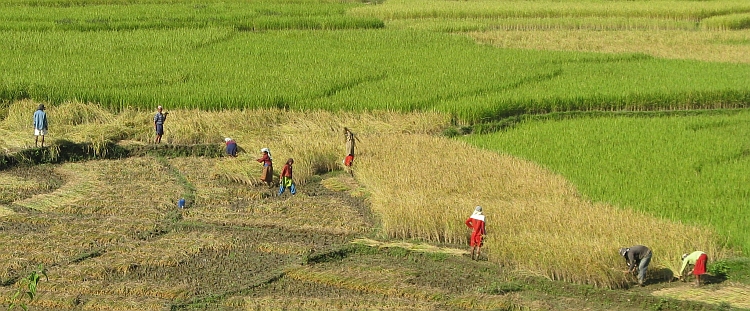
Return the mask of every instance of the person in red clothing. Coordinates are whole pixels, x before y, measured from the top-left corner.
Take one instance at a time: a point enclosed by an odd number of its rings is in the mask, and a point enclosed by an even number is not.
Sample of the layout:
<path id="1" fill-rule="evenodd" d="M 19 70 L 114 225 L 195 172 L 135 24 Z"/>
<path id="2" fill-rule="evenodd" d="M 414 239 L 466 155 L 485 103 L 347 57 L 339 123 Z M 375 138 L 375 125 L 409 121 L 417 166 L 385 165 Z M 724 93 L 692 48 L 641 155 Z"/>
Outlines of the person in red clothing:
<path id="1" fill-rule="evenodd" d="M 294 162 L 293 158 L 289 158 L 286 163 L 282 169 L 280 176 L 280 184 L 279 191 L 277 196 L 281 196 L 287 186 L 290 188 L 290 193 L 295 196 L 296 192 L 295 185 L 292 176 L 292 166 Z"/>
<path id="2" fill-rule="evenodd" d="M 263 169 L 261 177 L 261 181 L 265 183 L 270 187 L 273 181 L 273 171 L 271 154 L 268 148 L 261 149 L 262 157 L 256 160 L 263 164 Z"/>
<path id="3" fill-rule="evenodd" d="M 356 137 L 354 133 L 350 131 L 347 127 L 344 127 L 344 133 L 346 141 L 346 149 L 347 155 L 343 162 L 345 169 L 348 173 L 352 174 L 351 168 L 353 164 L 354 157 L 355 151 L 355 141 Z"/>
<path id="4" fill-rule="evenodd" d="M 480 255 L 483 237 L 486 233 L 485 228 L 485 217 L 482 213 L 482 206 L 476 206 L 475 210 L 471 216 L 465 221 L 466 226 L 472 229 L 471 239 L 470 241 L 472 260 L 478 260 Z"/>
<path id="5" fill-rule="evenodd" d="M 704 275 L 706 272 L 707 256 L 704 252 L 700 251 L 696 251 L 689 254 L 682 254 L 682 263 L 678 278 L 683 279 L 681 280 L 686 281 L 688 276 L 691 274 L 696 276 L 696 281 L 695 285 L 700 287 L 701 281 L 701 275 Z M 688 265 L 693 265 L 693 269 L 687 272 L 687 277 L 684 273 Z"/>

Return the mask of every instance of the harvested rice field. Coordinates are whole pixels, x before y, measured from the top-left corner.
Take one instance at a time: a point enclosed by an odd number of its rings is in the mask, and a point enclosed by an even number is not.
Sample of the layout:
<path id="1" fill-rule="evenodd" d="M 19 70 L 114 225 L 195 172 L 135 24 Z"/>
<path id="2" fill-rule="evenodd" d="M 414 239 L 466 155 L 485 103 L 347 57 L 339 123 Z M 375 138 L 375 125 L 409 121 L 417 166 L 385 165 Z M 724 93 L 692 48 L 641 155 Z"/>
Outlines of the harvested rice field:
<path id="1" fill-rule="evenodd" d="M 730 305 L 740 307 L 747 301 L 739 298 L 746 285 L 713 283 L 697 292 L 678 283 L 658 282 L 645 289 L 613 290 L 559 281 L 489 260 L 471 261 L 464 245 L 389 239 L 378 233 L 380 218 L 370 210 L 369 198 L 372 194 L 351 175 L 338 171 L 313 176 L 298 188 L 299 194 L 275 197 L 277 189 L 217 177 L 215 168 L 232 159 L 217 158 L 140 156 L 117 160 L 99 160 L 15 167 L 1 172 L 3 200 L 0 229 L 0 303 L 7 305 L 21 280 L 38 264 L 45 265 L 48 278 L 41 281 L 37 298 L 28 305 L 33 310 L 527 310 L 607 309 L 634 310 L 659 306 L 663 309 L 713 310 Z M 188 208 L 179 210 L 175 202 L 181 197 L 188 197 Z"/>

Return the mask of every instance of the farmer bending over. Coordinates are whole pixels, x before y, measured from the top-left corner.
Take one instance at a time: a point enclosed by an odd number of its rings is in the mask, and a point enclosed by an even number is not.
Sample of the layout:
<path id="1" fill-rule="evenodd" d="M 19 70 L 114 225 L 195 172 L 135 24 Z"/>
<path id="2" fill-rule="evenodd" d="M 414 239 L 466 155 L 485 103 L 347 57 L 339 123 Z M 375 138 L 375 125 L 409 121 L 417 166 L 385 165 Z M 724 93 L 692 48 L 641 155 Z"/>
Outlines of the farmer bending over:
<path id="1" fill-rule="evenodd" d="M 693 269 L 687 273 L 689 277 L 690 273 L 691 274 L 696 276 L 696 281 L 695 285 L 700 286 L 700 276 L 706 273 L 707 256 L 704 252 L 700 251 L 696 251 L 689 254 L 682 254 L 682 265 L 679 274 L 678 278 L 682 279 L 684 276 L 683 272 L 688 265 L 694 265 Z"/>
<path id="2" fill-rule="evenodd" d="M 620 255 L 624 257 L 626 261 L 628 268 L 624 273 L 634 273 L 637 268 L 638 274 L 638 283 L 640 286 L 644 286 L 645 279 L 647 268 L 650 262 L 652 255 L 652 251 L 648 247 L 641 245 L 637 245 L 627 248 L 620 248 Z"/>

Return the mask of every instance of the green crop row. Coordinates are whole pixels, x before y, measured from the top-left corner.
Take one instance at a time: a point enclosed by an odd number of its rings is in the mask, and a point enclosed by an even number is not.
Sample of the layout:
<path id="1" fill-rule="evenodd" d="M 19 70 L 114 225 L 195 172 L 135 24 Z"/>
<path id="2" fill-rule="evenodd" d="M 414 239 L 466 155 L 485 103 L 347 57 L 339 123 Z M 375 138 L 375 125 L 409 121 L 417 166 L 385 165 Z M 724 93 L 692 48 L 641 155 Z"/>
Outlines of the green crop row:
<path id="1" fill-rule="evenodd" d="M 393 20 L 388 23 L 388 27 L 415 29 L 445 32 L 459 32 L 505 30 L 541 31 L 552 30 L 592 30 L 605 31 L 628 30 L 695 30 L 699 29 L 699 24 L 693 21 L 683 20 L 642 18 L 638 17 L 585 17 L 581 18 L 565 17 L 555 17 L 551 18 L 463 18 L 457 19 L 435 18 L 427 18 L 411 20 Z"/>
<path id="2" fill-rule="evenodd" d="M 750 28 L 750 13 L 746 13 L 744 14 L 732 14 L 712 17 L 706 19 L 701 22 L 701 28 L 706 29 L 731 30 L 748 29 Z"/>
<path id="3" fill-rule="evenodd" d="M 309 0 L 286 3 L 281 1 L 249 2 L 210 2 L 197 4 L 185 1 L 177 3 L 132 3 L 125 5 L 107 3 L 99 5 L 90 5 L 60 7 L 54 6 L 0 5 L 0 30 L 26 31 L 71 30 L 82 31 L 152 29 L 220 27 L 235 27 L 241 30 L 367 28 L 383 28 L 383 22 L 377 18 L 348 16 L 345 14 L 347 10 L 358 5 L 344 2 L 336 3 Z"/>
<path id="4" fill-rule="evenodd" d="M 704 18 L 721 15 L 750 12 L 750 2 L 741 0 L 699 1 L 682 1 L 676 0 L 654 1 L 604 1 L 600 0 L 538 1 L 505 1 L 489 0 L 455 1 L 405 0 L 389 0 L 384 5 L 374 6 L 364 6 L 353 9 L 351 13 L 363 16 L 373 16 L 388 20 L 434 18 L 556 18 L 565 17 L 576 18 L 599 17 L 630 17 L 689 20 L 697 22 Z"/>
<path id="5" fill-rule="evenodd" d="M 205 109 L 274 107 L 287 109 L 441 111 L 453 114 L 462 121 L 471 122 L 496 119 L 516 114 L 576 110 L 625 109 L 633 110 L 720 107 L 743 107 L 750 103 L 750 86 L 746 82 L 750 72 L 749 65 L 704 63 L 695 61 L 663 60 L 639 54 L 606 54 L 499 49 L 477 45 L 467 37 L 420 31 L 377 30 L 244 32 L 229 28 L 180 29 L 167 30 L 140 30 L 124 32 L 0 32 L 0 99 L 9 100 L 28 97 L 48 102 L 62 102 L 73 99 L 100 103 L 111 108 L 167 106 Z"/>
<path id="6" fill-rule="evenodd" d="M 581 192 L 593 201 L 610 203 L 618 206 L 640 210 L 653 215 L 687 223 L 711 226 L 731 244 L 750 253 L 750 214 L 746 213 L 750 206 L 750 144 L 747 139 L 750 134 L 750 112 L 739 110 L 715 115 L 667 116 L 648 118 L 618 117 L 576 118 L 553 121 L 524 123 L 515 128 L 493 134 L 468 136 L 464 140 L 481 147 L 518 156 L 541 164 L 571 180 Z M 626 230 L 638 228 L 638 224 L 616 224 Z M 659 230 L 659 228 L 639 228 L 644 230 Z"/>

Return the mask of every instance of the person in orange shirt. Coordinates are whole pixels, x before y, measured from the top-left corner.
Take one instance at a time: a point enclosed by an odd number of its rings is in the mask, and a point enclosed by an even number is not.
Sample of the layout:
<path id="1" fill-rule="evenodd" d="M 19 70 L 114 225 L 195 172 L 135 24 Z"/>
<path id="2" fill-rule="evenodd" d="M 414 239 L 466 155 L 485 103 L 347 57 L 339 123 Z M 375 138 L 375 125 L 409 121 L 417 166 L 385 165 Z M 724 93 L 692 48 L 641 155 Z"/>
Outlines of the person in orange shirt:
<path id="1" fill-rule="evenodd" d="M 485 215 L 482 214 L 482 206 L 476 206 L 473 213 L 465 222 L 466 226 L 472 229 L 471 239 L 470 241 L 472 260 L 478 260 L 480 255 L 483 237 L 486 233 L 485 228 Z"/>

